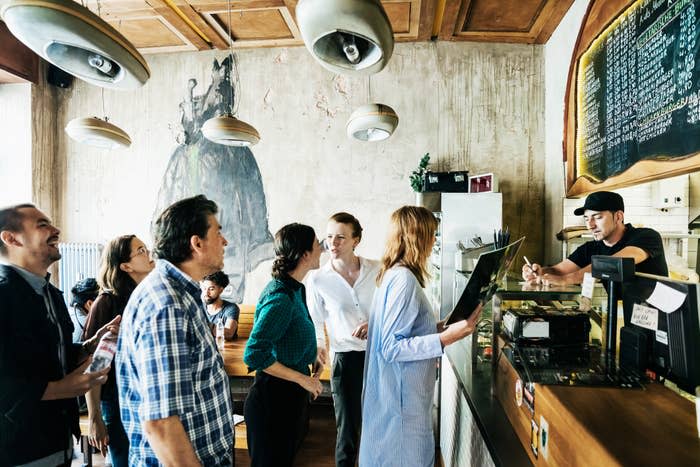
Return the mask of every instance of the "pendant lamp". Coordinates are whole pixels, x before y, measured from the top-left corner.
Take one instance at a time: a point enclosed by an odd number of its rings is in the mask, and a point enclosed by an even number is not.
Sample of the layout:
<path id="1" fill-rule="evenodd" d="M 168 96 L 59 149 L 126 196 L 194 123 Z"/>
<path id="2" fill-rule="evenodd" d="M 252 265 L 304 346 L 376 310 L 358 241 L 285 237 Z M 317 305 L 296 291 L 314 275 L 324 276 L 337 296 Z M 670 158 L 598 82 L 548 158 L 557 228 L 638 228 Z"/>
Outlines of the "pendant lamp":
<path id="1" fill-rule="evenodd" d="M 393 52 L 394 40 L 392 28 L 383 6 L 379 0 L 299 0 L 296 9 L 297 23 L 305 45 L 316 60 L 327 69 L 336 73 L 351 74 L 355 73 L 372 74 L 381 71 L 387 64 Z"/>
<path id="2" fill-rule="evenodd" d="M 128 148 L 131 144 L 131 140 L 128 134 L 120 128 L 108 122 L 108 118 L 100 119 L 96 117 L 91 117 L 87 118 L 76 118 L 70 121 L 64 130 L 71 138 L 80 143 L 104 149 Z"/>
<path id="3" fill-rule="evenodd" d="M 12 0 L 2 8 L 0 13 L 9 30 L 24 44 L 53 65 L 91 84 L 111 89 L 134 89 L 143 86 L 150 77 L 150 71 L 146 61 L 136 49 L 124 36 L 94 13 L 72 0 Z"/>
<path id="4" fill-rule="evenodd" d="M 222 116 L 211 118 L 202 125 L 201 130 L 205 138 L 215 143 L 230 146 L 251 146 L 257 144 L 260 139 L 258 131 L 251 125 L 235 117 L 236 111 L 234 104 L 235 89 L 234 82 L 240 84 L 238 72 L 238 65 L 232 49 L 231 20 L 231 2 L 228 0 L 228 30 L 229 50 L 231 61 L 231 71 L 236 73 L 234 81 L 229 74 L 229 79 L 231 86 L 231 90 L 230 107 L 229 112 Z"/>
<path id="5" fill-rule="evenodd" d="M 346 125 L 346 129 L 348 137 L 363 141 L 367 141 L 371 142 L 384 140 L 390 137 L 397 127 L 399 120 L 398 116 L 394 110 L 389 106 L 383 104 L 373 103 L 364 105 L 356 109 L 351 115 Z"/>

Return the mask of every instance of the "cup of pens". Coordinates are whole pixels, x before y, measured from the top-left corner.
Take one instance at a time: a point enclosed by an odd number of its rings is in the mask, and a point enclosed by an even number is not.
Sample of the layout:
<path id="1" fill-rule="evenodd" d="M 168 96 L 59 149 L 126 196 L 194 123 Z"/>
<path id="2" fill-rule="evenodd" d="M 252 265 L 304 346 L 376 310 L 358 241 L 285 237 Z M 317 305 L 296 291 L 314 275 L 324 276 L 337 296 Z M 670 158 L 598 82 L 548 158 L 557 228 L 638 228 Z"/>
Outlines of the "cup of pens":
<path id="1" fill-rule="evenodd" d="M 501 229 L 494 230 L 494 249 L 498 249 L 506 247 L 509 243 L 510 238 L 510 234 L 508 226 L 506 226 L 505 230 Z"/>

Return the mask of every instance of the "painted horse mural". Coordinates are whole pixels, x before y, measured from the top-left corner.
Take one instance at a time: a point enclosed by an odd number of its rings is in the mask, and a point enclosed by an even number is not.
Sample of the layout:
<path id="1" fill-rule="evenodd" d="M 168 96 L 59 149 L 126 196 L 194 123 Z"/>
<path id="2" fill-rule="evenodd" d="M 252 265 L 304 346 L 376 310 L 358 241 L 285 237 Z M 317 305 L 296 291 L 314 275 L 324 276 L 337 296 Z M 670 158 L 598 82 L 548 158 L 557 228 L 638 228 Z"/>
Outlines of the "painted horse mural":
<path id="1" fill-rule="evenodd" d="M 180 105 L 181 121 L 184 132 L 178 139 L 179 144 L 171 156 L 162 180 L 153 220 L 168 206 L 177 200 L 203 193 L 218 204 L 220 221 L 223 234 L 229 243 L 225 250 L 224 270 L 230 278 L 232 289 L 232 299 L 238 303 L 242 302 L 245 290 L 245 275 L 263 261 L 274 257 L 272 236 L 269 229 L 265 194 L 259 169 L 250 148 L 219 145 L 204 138 L 200 130 L 203 123 L 208 119 L 225 113 L 232 98 L 231 76 L 232 66 L 232 56 L 228 56 L 220 64 L 215 59 L 212 70 L 212 82 L 204 94 L 194 96 L 197 80 L 190 78 L 187 88 L 187 96 Z"/>

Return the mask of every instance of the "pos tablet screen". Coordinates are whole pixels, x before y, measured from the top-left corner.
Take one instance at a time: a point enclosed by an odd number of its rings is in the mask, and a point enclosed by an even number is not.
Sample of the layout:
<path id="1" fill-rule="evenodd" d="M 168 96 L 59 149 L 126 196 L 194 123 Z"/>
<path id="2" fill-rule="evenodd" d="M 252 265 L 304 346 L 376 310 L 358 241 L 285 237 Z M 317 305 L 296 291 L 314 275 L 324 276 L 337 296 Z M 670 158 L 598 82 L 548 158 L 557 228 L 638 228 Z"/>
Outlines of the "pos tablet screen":
<path id="1" fill-rule="evenodd" d="M 479 303 L 485 304 L 493 295 L 498 288 L 514 261 L 523 242 L 525 237 L 523 237 L 503 248 L 483 253 L 479 257 L 473 271 L 468 278 L 465 288 L 451 313 L 447 316 L 445 324 L 450 324 L 468 318 Z"/>

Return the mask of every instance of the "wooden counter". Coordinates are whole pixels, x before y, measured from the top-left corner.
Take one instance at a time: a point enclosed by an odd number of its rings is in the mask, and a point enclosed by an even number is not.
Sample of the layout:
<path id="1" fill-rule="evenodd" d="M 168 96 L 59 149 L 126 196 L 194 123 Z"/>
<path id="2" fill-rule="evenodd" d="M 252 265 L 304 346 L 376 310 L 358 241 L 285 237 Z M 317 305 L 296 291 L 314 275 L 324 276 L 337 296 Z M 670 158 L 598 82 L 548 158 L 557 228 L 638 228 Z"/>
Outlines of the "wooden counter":
<path id="1" fill-rule="evenodd" d="M 535 384 L 534 415 L 524 404 L 517 406 L 515 390 L 518 374 L 504 355 L 499 361 L 496 382 L 496 394 L 533 464 L 537 466 L 631 466 L 658 465 L 679 467 L 700 465 L 700 440 L 697 433 L 694 404 L 657 383 L 647 384 L 644 389 L 626 389 L 595 387 L 572 387 Z M 547 426 L 546 449 L 542 449 L 542 439 L 536 438 L 537 457 L 531 447 L 533 420 L 540 436 L 543 423 Z"/>

